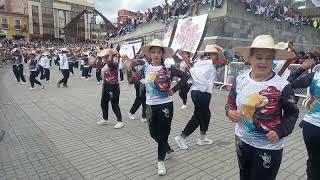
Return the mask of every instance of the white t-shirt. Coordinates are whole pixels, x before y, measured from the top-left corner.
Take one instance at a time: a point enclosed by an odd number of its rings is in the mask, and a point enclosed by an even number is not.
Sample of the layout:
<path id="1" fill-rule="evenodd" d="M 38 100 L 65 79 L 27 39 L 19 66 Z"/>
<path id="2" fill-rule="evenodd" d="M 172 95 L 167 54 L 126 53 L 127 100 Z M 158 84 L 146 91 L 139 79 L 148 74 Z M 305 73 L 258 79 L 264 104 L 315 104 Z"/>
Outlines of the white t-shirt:
<path id="1" fill-rule="evenodd" d="M 311 99 L 315 99 L 314 100 L 312 103 L 313 109 L 308 112 L 304 117 L 304 120 L 318 127 L 320 127 L 320 75 L 319 71 L 316 71 L 313 78 L 311 85 L 310 84 Z"/>
<path id="2" fill-rule="evenodd" d="M 243 141 L 248 144 L 254 147 L 262 149 L 277 150 L 282 149 L 284 144 L 285 138 L 283 138 L 279 141 L 277 143 L 273 144 L 269 141 L 266 135 L 267 127 L 265 126 L 272 125 L 276 125 L 281 121 L 278 113 L 282 113 L 282 111 L 276 102 L 279 98 L 280 100 L 281 93 L 285 86 L 289 84 L 287 80 L 276 75 L 268 81 L 260 82 L 254 81 L 250 76 L 251 71 L 243 74 L 237 77 L 236 84 L 236 91 L 237 95 L 236 100 L 237 109 L 240 113 L 242 111 L 245 115 L 245 119 L 236 124 L 235 130 L 235 134 Z M 271 99 L 275 100 L 275 104 L 270 105 L 270 107 L 265 107 L 270 100 Z M 261 107 L 261 110 L 257 110 L 257 109 Z M 274 115 L 276 112 L 277 116 Z"/>
<path id="3" fill-rule="evenodd" d="M 145 76 L 146 94 L 146 104 L 149 105 L 156 105 L 168 103 L 173 101 L 172 97 L 170 96 L 165 92 L 159 90 L 156 86 L 154 82 L 158 75 L 160 70 L 164 67 L 162 66 L 155 66 L 149 65 L 147 64 L 145 68 Z"/>

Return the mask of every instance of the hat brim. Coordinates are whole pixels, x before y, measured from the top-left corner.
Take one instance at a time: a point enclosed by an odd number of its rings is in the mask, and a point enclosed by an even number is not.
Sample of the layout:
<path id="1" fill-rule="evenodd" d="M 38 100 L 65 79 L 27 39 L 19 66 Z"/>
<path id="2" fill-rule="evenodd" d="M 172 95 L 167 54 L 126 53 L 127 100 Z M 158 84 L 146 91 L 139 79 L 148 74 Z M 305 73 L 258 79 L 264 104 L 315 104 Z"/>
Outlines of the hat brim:
<path id="1" fill-rule="evenodd" d="M 142 46 L 141 50 L 146 57 L 150 58 L 150 48 L 153 47 L 159 47 L 164 49 L 163 58 L 164 59 L 172 57 L 172 56 L 174 52 L 172 48 L 166 47 L 156 46 L 148 45 L 143 47 Z"/>
<path id="2" fill-rule="evenodd" d="M 221 54 L 217 51 L 198 51 L 197 54 L 202 55 L 207 53 L 210 54 L 210 53 L 215 54 Z"/>
<path id="3" fill-rule="evenodd" d="M 239 53 L 242 57 L 247 58 L 245 59 L 249 58 L 250 54 L 250 50 L 253 49 L 268 49 L 275 50 L 275 55 L 274 60 L 286 60 L 291 59 L 295 57 L 295 54 L 292 52 L 285 50 L 273 48 L 264 48 L 248 47 L 238 47 L 233 49 L 233 50 L 235 53 Z"/>
<path id="4" fill-rule="evenodd" d="M 189 51 L 179 50 L 179 54 L 182 58 L 182 53 L 185 52 L 189 53 L 191 58 L 192 57 L 195 55 L 193 53 Z"/>

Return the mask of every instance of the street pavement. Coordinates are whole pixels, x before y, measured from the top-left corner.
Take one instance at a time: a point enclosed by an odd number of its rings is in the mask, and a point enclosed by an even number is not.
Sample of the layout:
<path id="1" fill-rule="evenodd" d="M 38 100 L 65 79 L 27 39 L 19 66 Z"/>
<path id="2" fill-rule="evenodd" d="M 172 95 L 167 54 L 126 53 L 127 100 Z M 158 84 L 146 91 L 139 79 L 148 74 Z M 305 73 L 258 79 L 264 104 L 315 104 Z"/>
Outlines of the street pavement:
<path id="1" fill-rule="evenodd" d="M 57 88 L 56 83 L 62 76 L 55 66 L 51 69 L 52 83 L 45 83 L 45 90 L 38 87 L 33 91 L 29 91 L 30 84 L 26 85 L 17 84 L 10 66 L 0 67 L 0 129 L 5 129 L 6 135 L 0 143 L 0 180 L 28 179 L 32 180 L 43 179 L 109 179 L 123 180 L 158 179 L 195 179 L 219 180 L 226 179 L 235 180 L 239 179 L 239 173 L 234 143 L 234 125 L 225 117 L 224 108 L 228 92 L 215 89 L 212 98 L 211 107 L 212 115 L 208 133 L 208 137 L 214 140 L 214 144 L 207 146 L 199 146 L 195 144 L 199 136 L 199 130 L 195 131 L 188 139 L 189 151 L 180 151 L 174 141 L 174 137 L 180 134 L 186 124 L 193 114 L 193 106 L 189 96 L 188 103 L 188 109 L 184 110 L 179 109 L 182 103 L 178 95 L 174 95 L 174 115 L 169 142 L 175 151 L 172 159 L 166 161 L 167 175 L 163 177 L 157 176 L 157 146 L 149 134 L 147 124 L 140 122 L 141 116 L 141 108 L 136 114 L 136 120 L 129 120 L 128 112 L 134 100 L 135 94 L 134 87 L 125 82 L 121 83 L 120 107 L 125 125 L 123 129 L 114 129 L 115 117 L 110 107 L 110 115 L 109 119 L 114 125 L 99 126 L 95 123 L 101 119 L 100 99 L 101 95 L 101 85 L 97 85 L 95 77 L 87 81 L 80 78 L 80 71 L 75 70 L 76 75 L 69 78 L 69 88 Z M 306 179 L 306 166 L 307 154 L 302 135 L 302 129 L 298 127 L 299 120 L 292 134 L 288 137 L 284 150 L 282 162 L 277 179 L 282 180 Z M 304 108 L 300 107 L 301 111 L 300 118 L 304 115 Z"/>

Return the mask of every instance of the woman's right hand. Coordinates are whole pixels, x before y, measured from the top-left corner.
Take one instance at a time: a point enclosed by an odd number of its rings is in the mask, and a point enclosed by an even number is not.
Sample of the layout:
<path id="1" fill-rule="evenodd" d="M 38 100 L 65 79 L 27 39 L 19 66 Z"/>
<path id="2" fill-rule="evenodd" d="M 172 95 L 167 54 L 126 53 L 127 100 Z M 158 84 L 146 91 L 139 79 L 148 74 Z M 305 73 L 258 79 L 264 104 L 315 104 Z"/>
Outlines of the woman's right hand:
<path id="1" fill-rule="evenodd" d="M 228 113 L 228 117 L 232 122 L 237 123 L 244 119 L 244 114 L 241 112 L 239 112 L 235 110 L 229 110 Z"/>

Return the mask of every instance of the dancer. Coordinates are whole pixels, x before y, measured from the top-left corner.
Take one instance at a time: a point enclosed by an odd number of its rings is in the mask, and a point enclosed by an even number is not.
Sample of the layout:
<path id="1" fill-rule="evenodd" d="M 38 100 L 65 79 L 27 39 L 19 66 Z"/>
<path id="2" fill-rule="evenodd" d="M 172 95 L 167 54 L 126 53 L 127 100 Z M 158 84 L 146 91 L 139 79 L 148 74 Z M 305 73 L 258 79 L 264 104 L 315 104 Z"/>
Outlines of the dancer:
<path id="1" fill-rule="evenodd" d="M 303 129 L 303 136 L 304 140 L 307 150 L 309 159 L 307 161 L 307 180 L 316 180 L 320 179 L 320 171 L 319 173 L 320 165 L 320 97 L 320 90 L 319 92 L 320 86 L 320 71 L 315 71 L 304 76 L 296 80 L 291 83 L 292 88 L 305 88 L 310 87 L 310 91 L 311 97 L 306 106 L 308 110 L 302 121 L 300 125 Z"/>
<path id="2" fill-rule="evenodd" d="M 45 79 L 48 84 L 50 81 L 50 65 L 51 67 L 50 62 L 51 60 L 49 58 L 50 53 L 48 52 L 46 52 L 42 54 L 42 58 L 41 58 L 43 62 L 44 74 L 43 79 Z"/>
<path id="3" fill-rule="evenodd" d="M 214 66 L 214 62 L 218 61 L 219 54 L 219 50 L 213 45 L 207 45 L 201 57 L 194 65 L 191 69 L 189 69 L 192 79 L 191 93 L 191 97 L 194 104 L 194 113 L 191 119 L 186 126 L 179 136 L 175 136 L 175 140 L 178 146 L 181 150 L 189 149 L 185 139 L 189 136 L 200 126 L 200 137 L 197 142 L 197 145 L 208 145 L 213 143 L 213 141 L 207 138 L 206 134 L 210 121 L 211 116 L 210 107 L 211 95 L 215 80 L 216 76 L 216 70 Z"/>
<path id="4" fill-rule="evenodd" d="M 67 84 L 69 77 L 70 73 L 69 75 L 69 64 L 67 55 L 68 51 L 66 48 L 62 48 L 61 50 L 61 54 L 57 55 L 59 56 L 59 66 L 62 73 L 63 77 L 57 84 L 57 87 L 60 88 L 60 86 L 62 83 L 64 88 L 70 87 Z"/>
<path id="5" fill-rule="evenodd" d="M 83 56 L 82 60 L 83 60 L 82 77 L 83 79 L 90 80 L 88 79 L 89 77 L 89 69 L 90 65 L 89 63 L 89 59 L 88 55 L 89 57 L 89 52 L 87 51 L 88 52 L 83 52 Z"/>
<path id="6" fill-rule="evenodd" d="M 34 85 L 35 83 L 42 87 L 42 89 L 44 89 L 44 85 L 41 84 L 41 82 L 39 82 L 36 78 L 39 74 L 40 73 L 38 67 L 39 59 L 36 58 L 36 53 L 37 52 L 33 51 L 30 53 L 29 68 L 30 74 L 29 78 L 31 86 L 29 90 L 31 91 L 34 90 Z"/>
<path id="7" fill-rule="evenodd" d="M 14 48 L 11 52 L 11 58 L 13 61 L 13 66 L 12 64 L 13 72 L 17 80 L 17 83 L 20 83 L 20 79 L 22 81 L 21 84 L 25 85 L 26 83 L 25 77 L 23 72 L 24 68 L 22 62 L 23 64 L 23 57 L 22 55 L 17 48 Z"/>
<path id="8" fill-rule="evenodd" d="M 190 68 L 194 65 L 190 62 L 190 59 L 193 55 L 190 50 L 186 49 L 182 49 L 178 51 L 180 52 L 179 53 L 182 58 L 182 62 L 180 64 L 180 70 L 182 70 L 184 72 L 189 74 L 190 72 L 189 73 Z M 179 95 L 183 102 L 183 104 L 181 107 L 181 109 L 187 109 L 187 95 L 191 87 L 192 82 L 191 79 L 185 83 L 179 91 Z M 173 56 L 176 62 L 179 61 L 180 61 L 177 56 Z"/>
<path id="9" fill-rule="evenodd" d="M 118 79 L 118 61 L 117 56 L 118 52 L 116 50 L 112 49 L 105 49 L 105 50 L 100 51 L 98 56 L 102 58 L 106 63 L 102 70 L 102 75 L 104 80 L 103 83 L 101 102 L 101 106 L 103 117 L 104 118 L 100 121 L 96 123 L 99 125 L 103 125 L 108 124 L 108 116 L 109 104 L 110 100 L 111 102 L 112 109 L 115 114 L 117 118 L 117 122 L 114 128 L 117 129 L 123 128 L 124 124 L 122 121 L 122 117 L 120 108 L 119 104 L 120 92 L 120 87 Z"/>
<path id="10" fill-rule="evenodd" d="M 101 57 L 97 57 L 96 64 L 95 62 L 96 70 L 96 78 L 98 82 L 96 83 L 99 85 L 100 85 L 102 80 L 101 72 L 103 65 L 104 67 L 104 62 L 103 62 Z"/>
<path id="11" fill-rule="evenodd" d="M 295 57 L 294 53 L 284 50 L 276 49 L 273 38 L 268 35 L 261 35 L 256 37 L 250 47 L 239 47 L 234 50 L 244 57 L 247 57 L 251 64 L 252 70 L 237 77 L 236 81 L 233 85 L 230 92 L 227 103 L 225 107 L 227 117 L 236 124 L 235 130 L 236 138 L 236 147 L 240 172 L 240 180 L 274 180 L 278 172 L 281 162 L 285 137 L 292 133 L 295 123 L 298 118 L 299 112 L 294 97 L 294 92 L 287 80 L 275 74 L 272 70 L 272 63 L 274 59 L 281 59 L 285 60 Z"/>
<path id="12" fill-rule="evenodd" d="M 129 119 L 134 120 L 135 118 L 134 113 L 138 110 L 141 105 L 142 107 L 142 117 L 141 122 L 147 122 L 146 115 L 146 96 L 145 79 L 144 74 L 145 76 L 145 64 L 147 63 L 145 59 L 144 59 L 142 55 L 138 55 L 140 56 L 137 56 L 138 61 L 133 60 L 131 67 L 127 67 L 131 69 L 133 76 L 133 82 L 136 93 L 136 97 L 135 98 L 134 103 L 130 109 L 129 114 Z M 128 59 L 127 55 L 126 57 L 125 55 L 124 60 L 127 61 Z"/>
<path id="13" fill-rule="evenodd" d="M 173 100 L 171 96 L 182 87 L 184 83 L 188 80 L 189 76 L 185 73 L 178 69 L 173 68 L 169 69 L 164 66 L 164 59 L 169 58 L 173 55 L 173 49 L 163 46 L 163 41 L 155 39 L 148 45 L 143 47 L 142 50 L 145 56 L 151 60 L 151 64 L 146 63 L 145 70 L 146 98 L 147 110 L 147 118 L 151 137 L 157 142 L 158 146 L 158 175 L 166 175 L 166 169 L 164 163 L 165 157 L 173 152 L 171 148 L 168 143 L 168 137 L 170 133 L 172 117 L 173 117 Z M 170 76 L 176 76 L 181 79 L 177 85 L 170 89 L 171 80 Z"/>

